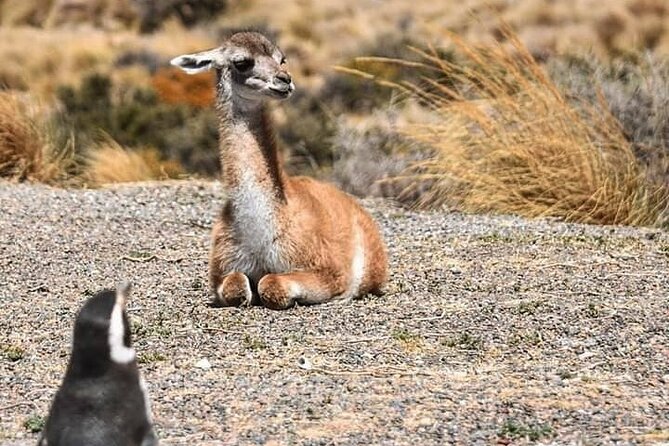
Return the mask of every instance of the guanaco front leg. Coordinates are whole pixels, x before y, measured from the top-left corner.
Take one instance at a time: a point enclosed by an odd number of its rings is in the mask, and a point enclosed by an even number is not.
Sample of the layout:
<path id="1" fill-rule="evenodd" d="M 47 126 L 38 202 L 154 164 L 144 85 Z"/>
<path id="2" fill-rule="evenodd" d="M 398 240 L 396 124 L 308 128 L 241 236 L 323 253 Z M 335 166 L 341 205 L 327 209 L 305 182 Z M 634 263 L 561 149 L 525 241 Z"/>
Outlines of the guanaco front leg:
<path id="1" fill-rule="evenodd" d="M 264 306 L 277 310 L 289 308 L 296 303 L 305 305 L 323 303 L 333 299 L 333 297 L 341 294 L 345 291 L 344 286 L 340 284 L 341 280 L 326 273 L 306 272 L 295 272 L 283 274 L 267 274 L 258 282 L 258 290 L 259 296 Z"/>
<path id="2" fill-rule="evenodd" d="M 252 305 L 252 291 L 248 277 L 242 273 L 238 272 L 232 272 L 223 277 L 223 279 L 216 290 L 216 304 L 223 306 L 233 306 Z"/>

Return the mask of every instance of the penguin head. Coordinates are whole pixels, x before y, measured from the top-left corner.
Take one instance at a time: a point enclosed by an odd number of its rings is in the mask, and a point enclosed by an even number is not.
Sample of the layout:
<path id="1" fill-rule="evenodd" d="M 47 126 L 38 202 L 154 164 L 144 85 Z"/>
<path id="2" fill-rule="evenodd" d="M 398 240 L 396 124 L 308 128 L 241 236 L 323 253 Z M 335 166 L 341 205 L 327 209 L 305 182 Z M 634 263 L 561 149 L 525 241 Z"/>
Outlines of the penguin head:
<path id="1" fill-rule="evenodd" d="M 70 366 L 76 373 L 85 375 L 102 373 L 113 364 L 120 365 L 127 365 L 135 362 L 135 352 L 131 344 L 130 326 L 125 308 L 131 286 L 125 282 L 115 290 L 103 290 L 92 297 L 86 302 L 77 315 L 74 332 L 72 357 Z"/>

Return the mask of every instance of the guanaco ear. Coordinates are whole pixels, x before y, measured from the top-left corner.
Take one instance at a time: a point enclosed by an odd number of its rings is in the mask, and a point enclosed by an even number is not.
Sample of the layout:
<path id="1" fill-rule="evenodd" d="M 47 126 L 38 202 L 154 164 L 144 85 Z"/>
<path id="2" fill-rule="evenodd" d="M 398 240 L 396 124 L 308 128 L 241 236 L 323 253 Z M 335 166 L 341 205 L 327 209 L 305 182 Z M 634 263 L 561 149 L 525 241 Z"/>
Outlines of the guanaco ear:
<path id="1" fill-rule="evenodd" d="M 171 60 L 171 65 L 176 66 L 180 68 L 189 74 L 195 74 L 210 70 L 215 64 L 220 55 L 215 49 L 202 52 L 178 56 Z"/>

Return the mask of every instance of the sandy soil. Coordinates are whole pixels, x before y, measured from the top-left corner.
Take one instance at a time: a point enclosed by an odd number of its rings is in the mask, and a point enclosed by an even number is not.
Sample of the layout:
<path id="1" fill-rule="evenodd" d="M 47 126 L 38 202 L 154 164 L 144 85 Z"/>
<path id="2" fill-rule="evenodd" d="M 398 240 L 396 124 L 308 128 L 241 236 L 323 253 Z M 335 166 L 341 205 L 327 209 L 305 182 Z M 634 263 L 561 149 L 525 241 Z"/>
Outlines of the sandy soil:
<path id="1" fill-rule="evenodd" d="M 427 213 L 409 212 L 382 201 L 364 202 L 382 224 L 389 247 L 392 273 L 386 296 L 343 304 L 295 308 L 281 313 L 261 308 L 227 309 L 210 308 L 206 278 L 209 229 L 223 197 L 216 183 L 187 182 L 174 184 L 141 184 L 98 190 L 64 190 L 38 186 L 0 184 L 0 444 L 35 444 L 36 434 L 27 431 L 26 422 L 45 415 L 68 360 L 73 318 L 86 296 L 127 278 L 135 284 L 130 311 L 141 370 L 149 384 L 159 437 L 165 445 L 352 445 L 525 444 L 649 444 L 669 441 L 669 234 L 660 230 L 586 226 L 502 216 L 476 216 L 447 211 Z M 211 368 L 198 367 L 206 357 Z"/>

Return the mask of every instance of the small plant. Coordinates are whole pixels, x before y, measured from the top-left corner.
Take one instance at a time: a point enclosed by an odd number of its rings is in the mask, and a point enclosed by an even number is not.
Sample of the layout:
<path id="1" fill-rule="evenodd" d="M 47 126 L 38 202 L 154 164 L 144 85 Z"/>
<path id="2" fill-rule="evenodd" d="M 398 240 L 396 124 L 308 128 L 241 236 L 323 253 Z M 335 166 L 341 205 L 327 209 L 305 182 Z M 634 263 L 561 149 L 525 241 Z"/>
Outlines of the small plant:
<path id="1" fill-rule="evenodd" d="M 576 374 L 573 373 L 567 370 L 562 370 L 558 372 L 558 377 L 563 380 L 572 379 L 576 377 Z"/>
<path id="2" fill-rule="evenodd" d="M 391 336 L 394 340 L 402 342 L 409 342 L 417 340 L 419 336 L 415 334 L 404 328 L 399 328 L 391 331 Z"/>
<path id="3" fill-rule="evenodd" d="M 255 350 L 262 350 L 267 348 L 267 344 L 261 339 L 247 334 L 245 334 L 243 338 L 243 345 L 246 349 Z"/>
<path id="4" fill-rule="evenodd" d="M 552 436 L 553 430 L 550 425 L 546 424 L 527 425 L 513 419 L 507 419 L 501 427 L 498 434 L 499 437 L 510 439 L 521 439 L 523 438 L 532 441 L 538 441 L 544 438 Z"/>
<path id="5" fill-rule="evenodd" d="M 601 316 L 602 315 L 602 311 L 601 310 L 595 303 L 592 302 L 588 303 L 588 304 L 585 312 L 588 317 L 592 318 L 596 318 Z"/>
<path id="6" fill-rule="evenodd" d="M 132 321 L 131 328 L 132 337 L 142 337 L 146 335 L 147 333 L 147 328 L 145 323 L 137 318 L 136 318 Z"/>
<path id="7" fill-rule="evenodd" d="M 34 414 L 24 421 L 23 425 L 26 430 L 31 433 L 37 433 L 42 431 L 44 427 L 46 421 L 44 417 Z"/>
<path id="8" fill-rule="evenodd" d="M 191 281 L 190 285 L 190 289 L 193 290 L 201 290 L 205 289 L 205 284 L 201 279 L 197 278 L 196 278 Z"/>
<path id="9" fill-rule="evenodd" d="M 290 346 L 304 343 L 304 334 L 300 333 L 293 333 L 286 335 L 282 336 L 281 341 L 282 345 L 285 346 Z"/>
<path id="10" fill-rule="evenodd" d="M 451 348 L 459 348 L 465 350 L 479 350 L 483 348 L 484 342 L 481 337 L 472 335 L 468 332 L 464 332 L 456 336 L 448 338 L 442 341 L 442 345 Z"/>
<path id="11" fill-rule="evenodd" d="M 540 332 L 535 330 L 531 330 L 520 333 L 514 333 L 509 337 L 508 341 L 509 345 L 514 346 L 537 346 L 542 344 L 543 340 L 542 336 Z"/>
<path id="12" fill-rule="evenodd" d="M 513 243 L 518 240 L 516 240 L 512 237 L 508 235 L 504 235 L 496 232 L 484 235 L 478 237 L 478 240 L 484 243 Z"/>
<path id="13" fill-rule="evenodd" d="M 515 309 L 515 313 L 521 315 L 531 315 L 536 313 L 539 308 L 543 305 L 543 302 L 538 300 L 534 300 L 530 301 L 521 302 Z"/>
<path id="14" fill-rule="evenodd" d="M 10 361 L 15 362 L 20 360 L 24 358 L 25 354 L 25 350 L 21 347 L 16 345 L 2 345 L 0 348 L 0 353 Z"/>
<path id="15" fill-rule="evenodd" d="M 145 259 L 153 257 L 155 256 L 151 252 L 145 251 L 134 251 L 134 250 L 129 252 L 128 257 L 135 259 Z"/>
<path id="16" fill-rule="evenodd" d="M 160 313 L 157 320 L 154 324 L 149 324 L 148 321 L 135 318 L 131 326 L 131 330 L 133 337 L 138 337 L 142 338 L 152 336 L 161 337 L 169 337 L 172 333 L 171 327 L 165 323 L 165 318 Z"/>
<path id="17" fill-rule="evenodd" d="M 422 336 L 417 333 L 412 332 L 405 328 L 401 327 L 393 330 L 390 334 L 392 339 L 398 342 L 399 346 L 404 350 L 409 352 L 413 352 L 420 351 L 423 345 L 424 340 Z"/>
<path id="18" fill-rule="evenodd" d="M 146 352 L 139 355 L 138 360 L 139 364 L 148 364 L 163 361 L 167 359 L 162 353 L 158 352 Z"/>
<path id="19" fill-rule="evenodd" d="M 593 376 L 585 375 L 581 375 L 580 378 L 581 382 L 586 383 L 595 383 L 596 381 L 596 380 Z"/>
<path id="20" fill-rule="evenodd" d="M 154 325 L 151 326 L 151 331 L 154 335 L 159 337 L 164 338 L 168 337 L 172 335 L 172 327 L 169 323 L 170 319 L 164 311 L 160 311 L 157 316 L 157 319 Z"/>

